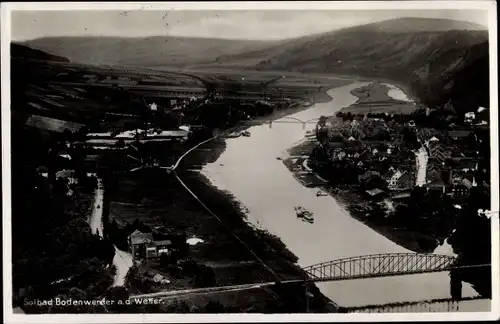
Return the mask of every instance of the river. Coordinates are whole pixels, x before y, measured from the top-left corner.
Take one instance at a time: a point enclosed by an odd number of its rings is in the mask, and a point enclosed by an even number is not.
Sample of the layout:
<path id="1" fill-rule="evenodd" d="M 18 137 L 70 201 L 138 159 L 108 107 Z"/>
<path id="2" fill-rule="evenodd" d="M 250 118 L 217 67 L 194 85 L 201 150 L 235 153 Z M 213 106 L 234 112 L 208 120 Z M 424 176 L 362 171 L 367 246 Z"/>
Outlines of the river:
<path id="1" fill-rule="evenodd" d="M 266 230 L 278 236 L 299 259 L 297 264 L 304 266 L 340 258 L 380 253 L 411 252 L 396 244 L 353 218 L 332 197 L 317 197 L 315 189 L 302 186 L 276 157 L 302 139 L 306 131 L 315 129 L 314 123 L 307 124 L 304 130 L 301 124 L 273 123 L 271 129 L 268 124 L 250 127 L 251 137 L 228 139 L 226 149 L 216 162 L 208 164 L 203 168 L 202 173 L 209 178 L 213 185 L 223 190 L 229 191 L 248 211 L 248 222 L 255 226 Z M 405 301 L 416 301 L 451 297 L 448 273 L 433 273 L 416 275 L 323 283 L 317 284 L 322 293 L 341 306 L 357 306 Z M 306 121 L 319 117 L 332 115 L 341 108 L 352 104 L 358 99 L 349 92 L 370 83 L 357 83 L 329 90 L 328 94 L 333 98 L 330 102 L 316 104 L 310 108 L 289 116 Z M 293 207 L 297 205 L 303 206 L 314 213 L 316 221 L 312 224 L 303 222 L 297 218 Z M 472 297 L 478 294 L 467 284 L 463 284 L 463 297 Z M 392 88 L 392 93 L 398 92 Z"/>

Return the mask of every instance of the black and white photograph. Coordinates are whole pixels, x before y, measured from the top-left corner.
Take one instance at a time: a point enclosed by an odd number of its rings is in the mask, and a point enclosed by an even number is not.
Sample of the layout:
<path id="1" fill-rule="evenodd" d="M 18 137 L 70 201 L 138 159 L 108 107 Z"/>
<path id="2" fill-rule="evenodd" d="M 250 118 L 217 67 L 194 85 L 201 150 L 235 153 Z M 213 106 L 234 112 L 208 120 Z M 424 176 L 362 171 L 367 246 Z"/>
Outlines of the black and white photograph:
<path id="1" fill-rule="evenodd" d="M 2 151 L 4 310 L 7 323 L 84 322 L 276 321 L 353 321 L 499 319 L 498 123 L 496 3 L 492 1 L 233 2 L 97 3 L 2 3 Z"/>

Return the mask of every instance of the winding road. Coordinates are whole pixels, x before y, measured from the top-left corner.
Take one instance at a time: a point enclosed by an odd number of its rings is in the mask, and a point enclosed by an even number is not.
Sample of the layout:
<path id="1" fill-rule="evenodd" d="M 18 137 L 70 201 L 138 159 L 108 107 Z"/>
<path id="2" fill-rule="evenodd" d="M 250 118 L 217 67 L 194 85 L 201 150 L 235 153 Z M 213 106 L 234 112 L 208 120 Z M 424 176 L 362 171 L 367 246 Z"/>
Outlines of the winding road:
<path id="1" fill-rule="evenodd" d="M 102 221 L 103 211 L 103 204 L 104 188 L 101 179 L 98 179 L 98 186 L 95 192 L 94 201 L 91 215 L 89 221 L 89 226 L 90 224 L 92 234 L 97 234 L 103 239 L 103 225 Z M 115 280 L 113 286 L 123 286 L 124 284 L 125 278 L 128 271 L 133 264 L 133 259 L 131 254 L 125 251 L 121 251 L 114 245 L 115 250 L 115 254 L 113 260 L 113 264 L 116 268 Z"/>

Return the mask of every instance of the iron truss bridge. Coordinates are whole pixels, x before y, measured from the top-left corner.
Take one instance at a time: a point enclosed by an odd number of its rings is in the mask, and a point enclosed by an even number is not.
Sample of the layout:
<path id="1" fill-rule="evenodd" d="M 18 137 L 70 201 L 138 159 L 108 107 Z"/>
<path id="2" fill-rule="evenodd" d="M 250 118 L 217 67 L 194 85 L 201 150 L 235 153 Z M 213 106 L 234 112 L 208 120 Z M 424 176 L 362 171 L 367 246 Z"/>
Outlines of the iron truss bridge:
<path id="1" fill-rule="evenodd" d="M 410 253 L 388 253 L 346 258 L 315 264 L 302 269 L 307 273 L 307 280 L 318 282 L 325 281 L 350 280 L 357 279 L 383 277 L 415 274 L 446 271 L 456 268 L 456 258 L 444 255 Z"/>
<path id="2" fill-rule="evenodd" d="M 319 119 L 320 118 L 316 118 L 304 121 L 300 119 L 288 116 L 279 119 L 270 121 L 268 120 L 252 120 L 244 121 L 241 123 L 246 124 L 268 124 L 271 129 L 273 124 L 301 124 L 303 129 L 305 129 L 306 124 L 312 124 L 316 125 L 318 123 Z"/>
<path id="3" fill-rule="evenodd" d="M 462 266 L 457 264 L 457 259 L 450 256 L 434 254 L 408 253 L 389 253 L 385 254 L 377 254 L 346 258 L 320 263 L 303 268 L 304 272 L 304 278 L 278 281 L 236 285 L 179 290 L 174 290 L 130 296 L 131 299 L 154 298 L 170 299 L 171 298 L 184 298 L 196 295 L 202 295 L 220 293 L 225 293 L 238 291 L 256 289 L 262 289 L 277 284 L 283 284 L 311 282 L 324 282 L 384 277 L 418 274 L 448 271 L 455 269 L 490 266 L 490 264 Z"/>

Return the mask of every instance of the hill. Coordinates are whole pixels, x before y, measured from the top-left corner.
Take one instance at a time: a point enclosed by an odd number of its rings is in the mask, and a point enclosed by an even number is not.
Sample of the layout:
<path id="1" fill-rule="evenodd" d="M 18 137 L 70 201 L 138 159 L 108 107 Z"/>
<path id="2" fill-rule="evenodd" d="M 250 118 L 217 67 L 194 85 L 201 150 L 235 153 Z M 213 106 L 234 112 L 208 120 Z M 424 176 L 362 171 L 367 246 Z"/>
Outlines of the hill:
<path id="1" fill-rule="evenodd" d="M 423 103 L 432 108 L 441 107 L 446 103 L 450 101 L 453 105 L 457 113 L 461 114 L 478 108 L 478 106 L 489 107 L 489 46 L 488 42 L 483 42 L 472 46 L 458 50 L 451 50 L 443 51 L 433 57 L 419 69 L 415 70 L 410 77 L 408 83 L 414 93 Z"/>
<path id="2" fill-rule="evenodd" d="M 412 92 L 425 104 L 431 107 L 439 107 L 450 99 L 460 114 L 470 108 L 470 104 L 488 106 L 489 91 L 488 34 L 482 26 L 465 22 L 441 19 L 401 18 L 347 28 L 336 31 L 294 39 L 265 49 L 250 51 L 243 54 L 218 58 L 223 64 L 261 70 L 289 70 L 303 72 L 320 72 L 359 75 L 392 79 L 410 86 Z"/>
<path id="3" fill-rule="evenodd" d="M 29 46 L 67 57 L 76 62 L 102 64 L 128 64 L 152 67 L 173 66 L 202 68 L 207 67 L 214 68 L 229 67 L 238 69 L 336 73 L 391 79 L 410 86 L 415 95 L 425 104 L 435 108 L 455 97 L 460 110 L 461 102 L 478 101 L 474 99 L 462 100 L 464 93 L 472 92 L 481 97 L 480 103 L 487 101 L 488 67 L 488 33 L 483 26 L 466 22 L 444 19 L 412 18 L 400 18 L 341 29 L 326 33 L 273 42 L 173 37 L 124 38 L 102 37 L 77 37 L 46 38 L 25 42 Z M 473 84 L 467 80 L 476 80 Z"/>
<path id="4" fill-rule="evenodd" d="M 273 45 L 280 44 L 280 42 L 272 42 L 248 40 L 235 40 L 200 38 L 157 36 L 153 37 L 139 38 L 103 37 L 61 37 L 43 38 L 27 41 L 22 44 L 27 46 L 67 57 L 73 62 L 94 64 L 119 65 L 164 66 L 172 65 L 179 66 L 209 62 L 216 62 L 218 57 L 243 53 L 250 50 L 259 50 Z"/>
<path id="5" fill-rule="evenodd" d="M 329 72 L 358 73 L 362 71 L 365 75 L 396 74 L 403 68 L 419 68 L 421 62 L 440 51 L 451 49 L 458 50 L 487 40 L 487 32 L 479 29 L 478 25 L 451 20 L 411 18 L 402 18 L 347 28 L 322 34 L 298 38 L 263 49 L 259 49 L 232 56 L 219 57 L 219 62 L 231 62 L 234 66 L 238 61 L 243 66 L 254 66 L 260 69 L 282 69 L 309 72 Z"/>
<path id="6" fill-rule="evenodd" d="M 47 53 L 43 51 L 35 49 L 15 43 L 11 43 L 11 57 L 20 58 L 39 60 L 53 61 L 64 62 L 69 62 L 68 58 Z"/>

